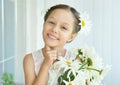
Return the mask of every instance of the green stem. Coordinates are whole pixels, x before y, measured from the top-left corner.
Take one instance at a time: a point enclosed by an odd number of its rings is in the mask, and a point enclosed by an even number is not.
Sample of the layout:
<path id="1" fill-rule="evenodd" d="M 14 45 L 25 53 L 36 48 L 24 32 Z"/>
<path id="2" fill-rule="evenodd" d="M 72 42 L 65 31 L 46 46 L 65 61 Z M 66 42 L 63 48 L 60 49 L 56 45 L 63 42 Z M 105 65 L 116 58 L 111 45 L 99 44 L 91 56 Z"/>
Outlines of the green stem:
<path id="1" fill-rule="evenodd" d="M 94 68 L 86 68 L 89 70 L 93 70 L 99 72 L 99 74 L 101 74 L 103 70 L 99 70 Z"/>
<path id="2" fill-rule="evenodd" d="M 85 62 L 79 69 L 79 70 L 83 69 L 84 66 L 88 64 L 88 62 Z"/>

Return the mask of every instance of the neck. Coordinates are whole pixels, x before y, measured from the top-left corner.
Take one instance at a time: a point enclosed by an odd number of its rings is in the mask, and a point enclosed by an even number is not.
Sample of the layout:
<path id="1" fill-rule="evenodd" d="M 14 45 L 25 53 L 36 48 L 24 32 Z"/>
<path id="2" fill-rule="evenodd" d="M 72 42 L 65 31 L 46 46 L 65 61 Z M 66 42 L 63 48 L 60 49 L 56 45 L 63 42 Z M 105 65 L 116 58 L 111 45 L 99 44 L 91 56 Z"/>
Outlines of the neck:
<path id="1" fill-rule="evenodd" d="M 64 47 L 55 47 L 49 46 L 50 50 L 64 50 Z M 46 49 L 46 46 L 43 47 Z"/>

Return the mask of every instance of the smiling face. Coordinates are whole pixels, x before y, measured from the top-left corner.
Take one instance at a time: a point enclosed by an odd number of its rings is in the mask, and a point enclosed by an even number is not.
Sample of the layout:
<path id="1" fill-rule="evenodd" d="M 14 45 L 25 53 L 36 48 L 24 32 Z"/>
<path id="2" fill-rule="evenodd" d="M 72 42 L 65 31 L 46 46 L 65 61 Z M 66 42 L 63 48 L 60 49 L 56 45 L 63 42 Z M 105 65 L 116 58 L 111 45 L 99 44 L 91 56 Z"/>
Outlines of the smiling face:
<path id="1" fill-rule="evenodd" d="M 57 47 L 63 47 L 66 43 L 67 42 L 71 41 L 75 38 L 76 34 L 74 33 L 73 35 L 74 23 L 74 19 L 73 15 L 70 11 L 63 9 L 55 9 L 55 11 L 54 9 L 48 17 L 44 24 L 43 33 L 43 37 L 45 44 L 46 45 L 47 45 L 54 48 Z"/>

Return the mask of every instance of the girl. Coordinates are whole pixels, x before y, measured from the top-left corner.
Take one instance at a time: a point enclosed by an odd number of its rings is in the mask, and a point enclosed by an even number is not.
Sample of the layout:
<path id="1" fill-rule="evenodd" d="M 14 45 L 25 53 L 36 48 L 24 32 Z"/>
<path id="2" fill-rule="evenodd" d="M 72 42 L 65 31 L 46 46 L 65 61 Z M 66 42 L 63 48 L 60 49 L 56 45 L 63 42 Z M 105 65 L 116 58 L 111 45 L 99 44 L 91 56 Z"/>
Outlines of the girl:
<path id="1" fill-rule="evenodd" d="M 51 7 L 51 8 L 47 11 L 44 17 L 43 34 L 43 38 L 45 45 L 44 47 L 37 51 L 26 55 L 23 62 L 24 66 L 25 81 L 25 85 L 47 85 L 45 84 L 51 85 L 47 83 L 49 81 L 51 76 L 50 75 L 50 67 L 55 63 L 58 61 L 57 58 L 59 56 L 67 57 L 68 53 L 69 53 L 64 47 L 65 44 L 72 41 L 76 36 L 78 32 L 79 32 L 81 28 L 80 24 L 79 13 L 73 8 L 67 5 L 61 4 Z M 55 80 L 52 85 L 57 85 L 57 81 Z"/>

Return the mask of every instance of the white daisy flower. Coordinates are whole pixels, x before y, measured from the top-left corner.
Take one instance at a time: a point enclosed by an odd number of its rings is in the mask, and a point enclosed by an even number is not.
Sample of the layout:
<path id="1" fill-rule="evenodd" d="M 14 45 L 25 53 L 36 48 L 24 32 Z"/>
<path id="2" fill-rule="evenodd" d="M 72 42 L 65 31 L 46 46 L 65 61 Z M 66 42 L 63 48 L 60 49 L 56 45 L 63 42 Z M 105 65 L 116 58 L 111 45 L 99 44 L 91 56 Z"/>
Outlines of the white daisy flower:
<path id="1" fill-rule="evenodd" d="M 66 85 L 77 85 L 72 81 L 68 82 L 68 81 L 63 80 L 63 81 L 65 84 Z"/>
<path id="2" fill-rule="evenodd" d="M 81 52 L 83 52 L 83 56 L 80 57 L 82 58 L 86 58 L 86 59 L 90 58 L 92 61 L 92 66 L 91 67 L 100 69 L 101 68 L 103 67 L 102 59 L 103 58 L 99 57 L 94 48 L 90 48 L 86 46 L 86 47 L 81 48 Z"/>
<path id="3" fill-rule="evenodd" d="M 80 34 L 85 35 L 85 36 L 89 34 L 90 31 L 92 26 L 91 22 L 89 18 L 89 16 L 86 12 L 82 12 L 84 13 L 81 13 L 80 18 L 81 24 L 80 22 L 81 27 Z"/>
<path id="4" fill-rule="evenodd" d="M 103 79 L 106 75 L 108 72 L 109 70 L 110 72 L 111 67 L 112 66 L 108 65 L 103 68 L 101 73 L 100 76 L 99 75 L 97 79 L 100 81 L 103 80 Z"/>
<path id="5" fill-rule="evenodd" d="M 72 58 L 68 59 L 66 59 L 63 57 L 59 57 L 58 59 L 60 60 L 54 64 L 54 68 L 58 70 L 59 68 L 59 70 L 63 69 L 63 72 L 68 71 L 66 70 L 70 69 L 74 72 L 73 73 L 77 71 L 79 69 L 79 65 L 81 63 L 77 60 L 74 60 L 74 62 Z"/>

